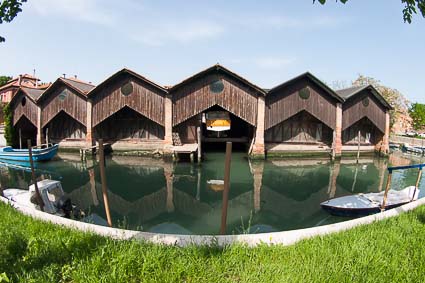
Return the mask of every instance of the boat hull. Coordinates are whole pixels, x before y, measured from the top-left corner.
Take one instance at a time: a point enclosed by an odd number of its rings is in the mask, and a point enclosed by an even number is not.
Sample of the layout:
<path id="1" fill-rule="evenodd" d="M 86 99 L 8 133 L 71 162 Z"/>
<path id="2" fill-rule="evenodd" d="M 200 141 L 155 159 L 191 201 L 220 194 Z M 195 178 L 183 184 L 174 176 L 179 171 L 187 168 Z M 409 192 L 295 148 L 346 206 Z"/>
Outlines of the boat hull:
<path id="1" fill-rule="evenodd" d="M 30 161 L 29 156 L 29 151 L 27 150 L 19 150 L 15 149 L 7 150 L 6 151 L 5 148 L 0 152 L 0 160 L 7 161 L 13 161 L 28 162 Z M 52 146 L 47 148 L 41 149 L 33 149 L 32 153 L 33 159 L 34 162 L 45 161 L 51 160 L 57 153 L 58 149 L 58 145 L 56 144 Z"/>
<path id="2" fill-rule="evenodd" d="M 365 216 L 381 212 L 381 206 L 383 202 L 384 192 L 377 193 L 374 193 L 351 195 L 330 199 L 320 204 L 323 209 L 333 215 L 338 216 L 352 217 Z M 389 190 L 384 210 L 392 209 L 418 199 L 420 190 L 414 186 L 410 186 L 400 191 Z"/>
<path id="3" fill-rule="evenodd" d="M 348 217 L 357 217 L 366 216 L 382 212 L 380 207 L 360 208 L 344 208 L 325 205 L 321 204 L 321 207 L 330 214 L 335 216 Z M 399 204 L 385 206 L 385 210 L 391 209 L 405 204 L 409 202 L 401 202 L 403 203 L 397 203 Z"/>

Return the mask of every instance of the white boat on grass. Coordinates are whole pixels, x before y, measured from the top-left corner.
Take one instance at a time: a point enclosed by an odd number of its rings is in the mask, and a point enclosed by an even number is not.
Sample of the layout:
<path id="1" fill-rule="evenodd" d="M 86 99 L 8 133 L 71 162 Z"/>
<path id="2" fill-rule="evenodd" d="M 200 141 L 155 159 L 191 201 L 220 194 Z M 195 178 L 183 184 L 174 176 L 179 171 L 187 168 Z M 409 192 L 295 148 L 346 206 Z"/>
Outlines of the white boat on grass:
<path id="1" fill-rule="evenodd" d="M 352 195 L 340 197 L 328 200 L 320 204 L 322 208 L 330 213 L 330 214 L 338 216 L 361 216 L 379 213 L 381 210 L 381 206 L 383 202 L 385 192 L 381 192 L 377 193 L 373 193 Z M 389 190 L 384 208 L 385 210 L 397 207 L 418 199 L 418 196 L 421 191 L 414 186 L 410 186 L 400 191 L 394 190 Z"/>
<path id="2" fill-rule="evenodd" d="M 44 206 L 44 212 L 61 216 L 69 217 L 73 209 L 70 198 L 66 197 L 63 191 L 60 181 L 47 179 L 37 182 L 37 184 Z M 40 210 L 40 206 L 37 201 L 35 189 L 35 185 L 30 185 L 28 190 L 12 188 L 6 189 L 2 192 L 3 196 L 12 202 L 14 202 L 20 205 Z"/>

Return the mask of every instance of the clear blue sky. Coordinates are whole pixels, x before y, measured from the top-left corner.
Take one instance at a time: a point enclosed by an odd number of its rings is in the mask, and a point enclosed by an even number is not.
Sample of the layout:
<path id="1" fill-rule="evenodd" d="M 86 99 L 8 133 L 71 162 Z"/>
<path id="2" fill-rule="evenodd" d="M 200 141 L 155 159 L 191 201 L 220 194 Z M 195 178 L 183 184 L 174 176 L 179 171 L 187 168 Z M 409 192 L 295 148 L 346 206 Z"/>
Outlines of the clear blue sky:
<path id="1" fill-rule="evenodd" d="M 419 16 L 415 16 L 413 24 L 404 24 L 402 18 L 402 5 L 400 0 L 350 0 L 345 6 L 332 0 L 327 5 L 313 4 L 311 0 L 261 1 L 198 1 L 74 0 L 30 0 L 24 6 L 23 11 L 12 23 L 0 25 L 0 34 L 8 40 L 0 45 L 0 74 L 15 76 L 20 73 L 31 73 L 34 68 L 38 77 L 47 82 L 53 81 L 63 73 L 70 75 L 76 74 L 81 79 L 98 83 L 123 67 L 127 67 L 162 85 L 172 85 L 201 70 L 218 62 L 264 88 L 272 87 L 308 70 L 332 86 L 336 80 L 348 85 L 360 74 L 375 77 L 384 84 L 399 90 L 410 100 L 425 103 L 425 90 L 423 84 L 425 77 L 425 20 Z"/>

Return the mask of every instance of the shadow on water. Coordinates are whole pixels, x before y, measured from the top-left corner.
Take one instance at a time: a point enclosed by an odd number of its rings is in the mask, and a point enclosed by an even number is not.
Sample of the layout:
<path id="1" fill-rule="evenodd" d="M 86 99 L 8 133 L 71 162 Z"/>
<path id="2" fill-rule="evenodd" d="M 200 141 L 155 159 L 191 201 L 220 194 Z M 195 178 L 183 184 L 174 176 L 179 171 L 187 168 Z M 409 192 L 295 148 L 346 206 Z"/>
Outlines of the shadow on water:
<path id="1" fill-rule="evenodd" d="M 322 225 L 347 220 L 346 218 L 330 216 L 320 208 L 320 203 L 330 198 L 364 192 L 377 192 L 383 190 L 386 180 L 386 169 L 388 165 L 404 165 L 415 162 L 403 156 L 393 155 L 389 159 L 364 158 L 357 164 L 354 159 L 332 163 L 326 160 L 278 160 L 259 162 L 250 162 L 244 152 L 234 152 L 232 157 L 227 228 L 228 234 L 255 233 L 288 230 Z M 224 152 L 210 150 L 201 164 L 185 162 L 169 163 L 158 160 L 115 156 L 107 160 L 106 172 L 109 192 L 108 193 L 114 227 L 165 233 L 192 234 L 218 234 L 220 228 L 222 205 L 222 186 L 216 181 L 224 179 Z M 100 178 L 97 164 L 82 164 L 77 157 L 64 156 L 63 159 L 40 164 L 37 173 L 39 177 L 60 179 L 64 189 L 75 203 L 88 213 L 94 213 L 105 218 Z M 28 171 L 21 169 L 1 167 L 0 179 L 2 186 L 26 187 L 31 178 Z M 393 188 L 398 189 L 414 184 L 417 172 L 406 171 L 396 172 L 393 177 Z M 424 188 L 424 180 L 419 187 Z M 54 172 L 49 175 L 44 172 Z"/>

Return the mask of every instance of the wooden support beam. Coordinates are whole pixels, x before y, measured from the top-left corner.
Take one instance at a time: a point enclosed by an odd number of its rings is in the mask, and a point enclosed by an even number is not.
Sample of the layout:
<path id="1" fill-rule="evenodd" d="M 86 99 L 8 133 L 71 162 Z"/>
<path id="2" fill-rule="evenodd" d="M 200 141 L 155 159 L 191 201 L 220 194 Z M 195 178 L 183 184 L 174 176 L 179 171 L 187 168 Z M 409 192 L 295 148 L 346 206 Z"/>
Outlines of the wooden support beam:
<path id="1" fill-rule="evenodd" d="M 105 209 L 107 220 L 109 227 L 112 227 L 112 221 L 110 213 L 109 201 L 108 197 L 107 182 L 106 178 L 105 165 L 104 149 L 103 140 L 99 138 L 99 161 L 100 173 L 102 189 L 103 196 Z"/>
<path id="2" fill-rule="evenodd" d="M 228 204 L 228 200 L 230 184 L 230 169 L 231 161 L 232 147 L 232 143 L 227 141 L 226 146 L 225 166 L 224 177 L 224 188 L 223 193 L 222 210 L 221 223 L 220 234 L 223 235 L 226 233 L 227 217 Z"/>
<path id="3" fill-rule="evenodd" d="M 37 201 L 41 211 L 44 211 L 44 204 L 43 200 L 39 191 L 36 177 L 34 167 L 32 151 L 31 139 L 27 139 L 27 144 L 29 152 L 29 156 L 31 171 L 32 180 L 35 190 Z"/>

